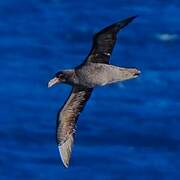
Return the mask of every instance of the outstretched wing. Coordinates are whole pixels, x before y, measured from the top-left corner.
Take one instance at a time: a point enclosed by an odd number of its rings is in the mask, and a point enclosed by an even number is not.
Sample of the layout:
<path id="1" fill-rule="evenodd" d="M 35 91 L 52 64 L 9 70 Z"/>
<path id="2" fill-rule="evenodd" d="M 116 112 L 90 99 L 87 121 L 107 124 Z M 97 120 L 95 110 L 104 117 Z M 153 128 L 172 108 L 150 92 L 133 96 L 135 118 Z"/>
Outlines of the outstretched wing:
<path id="1" fill-rule="evenodd" d="M 75 127 L 77 119 L 85 104 L 89 98 L 91 94 L 93 89 L 78 87 L 80 86 L 74 86 L 70 95 L 68 99 L 65 104 L 61 110 L 58 115 L 57 124 L 57 142 L 61 158 L 65 167 L 68 167 L 70 158 L 71 157 L 72 147 L 74 139 Z"/>
<path id="2" fill-rule="evenodd" d="M 113 48 L 116 42 L 116 36 L 119 31 L 124 27 L 129 24 L 132 20 L 136 18 L 138 16 L 133 16 L 128 18 L 113 24 L 105 28 L 99 32 L 95 34 L 94 38 L 93 39 L 93 45 L 91 50 L 89 54 L 84 63 L 92 62 L 93 63 L 104 63 L 109 64 L 110 55 L 111 55 Z"/>

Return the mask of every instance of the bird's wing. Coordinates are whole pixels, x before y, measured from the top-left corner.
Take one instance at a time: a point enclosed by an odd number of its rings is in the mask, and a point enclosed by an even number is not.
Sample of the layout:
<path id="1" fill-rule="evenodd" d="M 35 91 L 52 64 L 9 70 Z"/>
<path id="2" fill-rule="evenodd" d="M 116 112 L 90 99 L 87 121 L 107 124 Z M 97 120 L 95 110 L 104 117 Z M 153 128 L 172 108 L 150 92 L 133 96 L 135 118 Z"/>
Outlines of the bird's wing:
<path id="1" fill-rule="evenodd" d="M 72 147 L 74 139 L 74 135 L 76 122 L 79 115 L 85 105 L 85 104 L 89 98 L 92 92 L 92 89 L 79 87 L 80 86 L 74 86 L 70 95 L 68 99 L 63 107 L 59 112 L 58 114 L 57 125 L 57 142 L 61 158 L 65 167 L 68 167 L 72 149 Z"/>
<path id="2" fill-rule="evenodd" d="M 129 24 L 132 20 L 136 18 L 138 16 L 133 16 L 128 18 L 113 24 L 105 28 L 99 32 L 94 35 L 92 48 L 88 56 L 83 64 L 86 63 L 90 62 L 95 63 L 104 63 L 109 64 L 109 60 L 114 46 L 116 42 L 116 36 L 119 31 L 124 27 Z"/>

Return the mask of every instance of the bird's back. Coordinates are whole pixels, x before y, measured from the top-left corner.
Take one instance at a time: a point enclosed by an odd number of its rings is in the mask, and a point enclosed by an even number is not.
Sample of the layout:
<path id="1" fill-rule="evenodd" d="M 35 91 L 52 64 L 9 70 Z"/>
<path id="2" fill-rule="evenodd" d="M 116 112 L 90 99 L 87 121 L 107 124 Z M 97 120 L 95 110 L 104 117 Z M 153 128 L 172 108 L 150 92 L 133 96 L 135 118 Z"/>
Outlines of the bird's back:
<path id="1" fill-rule="evenodd" d="M 135 69 L 122 68 L 115 66 L 106 64 L 98 63 L 89 63 L 76 70 L 76 73 L 79 80 L 79 83 L 84 86 L 91 88 L 99 85 L 102 86 L 106 84 L 113 83 L 119 81 L 121 81 L 132 78 L 132 71 Z"/>

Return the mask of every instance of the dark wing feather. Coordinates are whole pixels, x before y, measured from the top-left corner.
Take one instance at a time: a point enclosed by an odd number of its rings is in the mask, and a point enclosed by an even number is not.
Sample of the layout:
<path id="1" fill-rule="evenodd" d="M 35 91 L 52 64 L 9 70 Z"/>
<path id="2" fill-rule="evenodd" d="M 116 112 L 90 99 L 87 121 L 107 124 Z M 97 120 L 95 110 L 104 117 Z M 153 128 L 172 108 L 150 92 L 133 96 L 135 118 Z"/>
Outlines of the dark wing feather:
<path id="1" fill-rule="evenodd" d="M 109 64 L 110 55 L 111 55 L 113 48 L 116 42 L 116 36 L 119 31 L 120 30 L 127 25 L 134 19 L 138 16 L 133 16 L 128 18 L 113 24 L 105 28 L 96 34 L 95 35 L 93 39 L 93 46 L 89 54 L 84 63 L 92 62 L 93 63 L 104 63 Z"/>
<path id="2" fill-rule="evenodd" d="M 75 128 L 76 122 L 79 115 L 85 105 L 91 94 L 92 90 L 93 89 L 78 87 L 80 86 L 74 86 L 70 95 L 68 99 L 62 109 L 59 113 L 58 115 L 57 130 L 57 142 L 62 161 L 66 167 L 68 167 L 71 154 L 72 150 L 72 144 L 73 146 Z"/>

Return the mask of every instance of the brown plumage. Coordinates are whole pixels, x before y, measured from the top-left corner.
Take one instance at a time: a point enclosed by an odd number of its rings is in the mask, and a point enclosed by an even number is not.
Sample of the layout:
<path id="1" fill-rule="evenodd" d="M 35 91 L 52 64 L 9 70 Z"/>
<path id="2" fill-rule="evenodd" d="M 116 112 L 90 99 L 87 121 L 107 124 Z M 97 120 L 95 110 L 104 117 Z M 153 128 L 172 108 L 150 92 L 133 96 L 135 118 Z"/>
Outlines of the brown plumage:
<path id="1" fill-rule="evenodd" d="M 91 95 L 92 89 L 85 88 L 77 86 L 74 86 L 67 101 L 60 112 L 59 113 L 57 125 L 57 140 L 58 146 L 61 156 L 63 162 L 66 167 L 68 166 L 72 148 L 74 135 L 75 131 L 75 127 L 78 116 L 83 109 L 84 106 L 87 101 Z"/>
<path id="2" fill-rule="evenodd" d="M 134 68 L 123 68 L 111 65 L 109 65 L 109 59 L 116 41 L 116 36 L 120 29 L 124 27 L 133 20 L 137 16 L 134 16 L 113 24 L 105 28 L 99 32 L 94 36 L 92 49 L 87 57 L 83 63 L 79 66 L 73 69 L 65 70 L 58 72 L 53 79 L 49 81 L 48 87 L 61 82 L 71 85 L 73 87 L 71 93 L 62 109 L 60 110 L 58 115 L 57 130 L 57 142 L 60 154 L 64 165 L 68 167 L 71 155 L 74 138 L 75 128 L 78 117 L 80 113 L 83 109 L 91 94 L 93 90 L 96 86 L 101 86 L 119 81 L 123 81 L 129 79 L 136 78 L 141 72 Z"/>
<path id="3" fill-rule="evenodd" d="M 113 24 L 101 30 L 100 32 L 96 33 L 93 39 L 93 43 L 92 48 L 90 52 L 86 61 L 84 62 L 102 63 L 104 63 L 109 64 L 110 56 L 113 50 L 114 46 L 116 42 L 117 36 L 116 36 L 120 29 L 121 29 L 127 25 L 134 19 L 138 16 L 133 16 Z"/>

